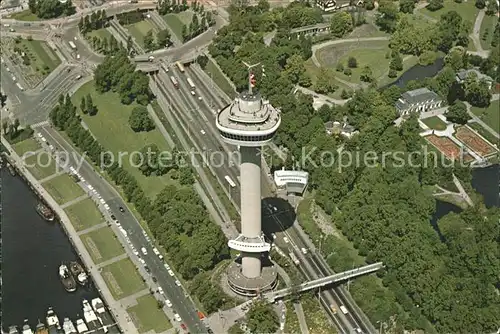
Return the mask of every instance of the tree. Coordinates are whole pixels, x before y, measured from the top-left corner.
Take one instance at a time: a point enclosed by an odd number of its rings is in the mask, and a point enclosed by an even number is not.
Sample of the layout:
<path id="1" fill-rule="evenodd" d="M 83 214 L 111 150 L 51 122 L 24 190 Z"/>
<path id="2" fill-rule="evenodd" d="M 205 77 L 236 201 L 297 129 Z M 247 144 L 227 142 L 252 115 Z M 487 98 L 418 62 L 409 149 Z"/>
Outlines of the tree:
<path id="1" fill-rule="evenodd" d="M 86 98 L 83 96 L 82 95 L 80 106 L 80 108 L 83 114 L 87 114 L 88 112 L 88 110 L 86 104 Z"/>
<path id="2" fill-rule="evenodd" d="M 351 57 L 348 58 L 348 60 L 347 64 L 349 68 L 356 68 L 358 66 L 357 61 L 357 59 L 356 58 L 351 56 Z"/>
<path id="3" fill-rule="evenodd" d="M 494 15 L 499 12 L 497 11 L 499 10 L 498 5 L 496 1 L 488 1 L 487 7 L 486 14 L 492 16 L 490 15 Z"/>
<path id="4" fill-rule="evenodd" d="M 155 46 L 153 34 L 152 30 L 149 30 L 144 37 L 143 41 L 144 47 L 146 51 L 150 51 L 155 49 Z"/>
<path id="5" fill-rule="evenodd" d="M 271 305 L 262 301 L 255 301 L 248 312 L 247 317 L 247 321 L 248 327 L 252 333 L 275 333 L 279 326 L 279 320 L 278 316 Z"/>
<path id="6" fill-rule="evenodd" d="M 366 82 L 371 82 L 374 80 L 372 71 L 370 67 L 369 66 L 365 66 L 362 70 L 360 74 L 360 77 L 361 81 Z"/>
<path id="7" fill-rule="evenodd" d="M 322 67 L 319 74 L 313 90 L 319 93 L 324 94 L 335 91 L 337 87 L 335 84 L 334 80 L 334 76 L 332 72 L 329 68 L 326 68 Z"/>
<path id="8" fill-rule="evenodd" d="M 0 92 L 0 107 L 3 108 L 6 104 L 7 99 L 7 95 L 2 92 L 4 91 Z"/>
<path id="9" fill-rule="evenodd" d="M 196 61 L 201 68 L 204 69 L 205 69 L 208 63 L 208 57 L 205 55 L 201 55 L 197 57 Z"/>
<path id="10" fill-rule="evenodd" d="M 331 19 L 330 26 L 330 33 L 337 37 L 342 37 L 353 30 L 353 20 L 351 16 L 348 12 L 340 11 L 333 14 Z"/>
<path id="11" fill-rule="evenodd" d="M 427 4 L 426 8 L 431 11 L 436 11 L 444 7 L 444 0 L 430 0 L 428 6 Z"/>
<path id="12" fill-rule="evenodd" d="M 163 29 L 165 30 L 161 30 L 157 35 L 157 41 L 158 47 L 160 47 L 161 48 L 170 46 L 172 44 L 171 40 L 171 36 L 169 31 L 167 30 L 169 29 Z"/>
<path id="13" fill-rule="evenodd" d="M 18 118 L 15 118 L 13 124 L 13 128 L 15 133 L 17 133 L 19 130 L 20 122 Z"/>
<path id="14" fill-rule="evenodd" d="M 286 74 L 291 82 L 295 84 L 303 84 L 306 77 L 307 79 L 306 69 L 304 65 L 304 62 L 301 56 L 296 54 L 291 56 L 287 61 L 285 66 L 285 70 Z"/>
<path id="15" fill-rule="evenodd" d="M 394 69 L 390 69 L 388 73 L 388 77 L 391 78 L 396 78 L 397 76 L 398 75 L 396 70 Z"/>
<path id="16" fill-rule="evenodd" d="M 399 12 L 397 6 L 394 2 L 386 0 L 381 1 L 378 9 L 378 13 L 376 14 L 376 18 L 375 22 L 380 28 L 382 30 L 389 33 L 393 32 L 396 28 L 399 16 Z"/>
<path id="17" fill-rule="evenodd" d="M 9 123 L 8 119 L 4 119 L 2 122 L 2 127 L 4 135 L 8 134 L 7 133 L 7 131 L 9 127 Z"/>
<path id="18" fill-rule="evenodd" d="M 97 108 L 93 103 L 93 102 L 92 98 L 90 94 L 87 94 L 86 97 L 86 103 L 87 113 L 91 116 L 93 116 L 97 114 Z"/>
<path id="19" fill-rule="evenodd" d="M 399 6 L 400 12 L 405 13 L 412 14 L 415 8 L 415 1 L 413 0 L 401 0 Z"/>
<path id="20" fill-rule="evenodd" d="M 138 106 L 133 109 L 130 115 L 129 120 L 129 124 L 132 129 L 136 132 L 145 131 L 151 131 L 155 127 L 154 122 L 150 117 L 146 107 Z"/>
<path id="21" fill-rule="evenodd" d="M 476 0 L 475 3 L 476 8 L 480 9 L 484 9 L 486 6 L 486 0 Z"/>
<path id="22" fill-rule="evenodd" d="M 466 124 L 471 117 L 468 114 L 466 105 L 463 102 L 457 101 L 455 103 L 449 106 L 447 111 L 445 115 L 448 121 L 458 124 Z"/>
<path id="23" fill-rule="evenodd" d="M 394 52 L 393 50 L 391 57 L 391 61 L 389 67 L 391 69 L 396 70 L 394 71 L 399 71 L 403 70 L 403 61 L 399 52 Z"/>

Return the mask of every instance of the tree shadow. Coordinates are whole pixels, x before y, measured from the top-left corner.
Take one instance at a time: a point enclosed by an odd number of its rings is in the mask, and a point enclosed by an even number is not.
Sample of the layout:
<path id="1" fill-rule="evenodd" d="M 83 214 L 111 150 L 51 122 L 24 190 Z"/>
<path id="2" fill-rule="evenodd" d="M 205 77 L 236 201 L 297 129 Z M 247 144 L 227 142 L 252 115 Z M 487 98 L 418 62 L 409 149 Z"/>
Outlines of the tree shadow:
<path id="1" fill-rule="evenodd" d="M 275 197 L 268 197 L 262 200 L 262 229 L 265 235 L 272 241 L 272 233 L 281 232 L 286 230 L 290 228 L 293 224 L 296 218 L 295 208 L 287 201 L 281 198 Z"/>

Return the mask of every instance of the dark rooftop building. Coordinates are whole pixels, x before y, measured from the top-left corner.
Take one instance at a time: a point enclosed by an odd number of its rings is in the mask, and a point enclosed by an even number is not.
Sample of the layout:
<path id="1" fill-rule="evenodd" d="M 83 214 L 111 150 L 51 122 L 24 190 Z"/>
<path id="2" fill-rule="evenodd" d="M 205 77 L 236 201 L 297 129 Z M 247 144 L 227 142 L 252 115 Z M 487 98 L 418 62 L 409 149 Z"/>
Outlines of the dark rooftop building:
<path id="1" fill-rule="evenodd" d="M 438 108 L 440 107 L 443 101 L 440 96 L 435 93 L 427 88 L 425 87 L 403 93 L 400 98 L 395 104 L 397 110 L 400 115 L 406 115 L 412 112 L 423 112 Z"/>

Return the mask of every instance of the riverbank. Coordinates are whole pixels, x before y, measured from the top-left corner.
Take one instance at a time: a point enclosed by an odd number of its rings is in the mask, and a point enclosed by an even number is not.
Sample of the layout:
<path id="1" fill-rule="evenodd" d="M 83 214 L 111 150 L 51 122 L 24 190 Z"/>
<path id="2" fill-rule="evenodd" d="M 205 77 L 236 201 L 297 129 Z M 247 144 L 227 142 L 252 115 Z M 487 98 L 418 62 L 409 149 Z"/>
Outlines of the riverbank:
<path id="1" fill-rule="evenodd" d="M 82 262 L 91 276 L 96 286 L 101 297 L 110 311 L 115 318 L 120 330 L 127 333 L 137 333 L 137 329 L 129 319 L 126 311 L 119 303 L 115 302 L 106 284 L 100 274 L 98 268 L 92 260 L 89 253 L 80 239 L 69 218 L 63 209 L 49 193 L 42 187 L 40 183 L 23 165 L 22 160 L 6 139 L 2 137 L 2 143 L 9 155 L 5 156 L 18 173 L 27 183 L 31 189 L 38 197 L 42 198 L 53 211 L 58 219 L 61 227 L 67 235 L 70 242 L 78 254 Z"/>

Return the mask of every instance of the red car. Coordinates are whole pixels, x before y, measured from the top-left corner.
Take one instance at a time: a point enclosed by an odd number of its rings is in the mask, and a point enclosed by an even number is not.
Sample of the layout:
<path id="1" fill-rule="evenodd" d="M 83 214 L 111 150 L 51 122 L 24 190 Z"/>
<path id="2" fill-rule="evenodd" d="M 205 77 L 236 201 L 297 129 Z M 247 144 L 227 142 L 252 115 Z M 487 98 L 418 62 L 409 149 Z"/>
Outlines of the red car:
<path id="1" fill-rule="evenodd" d="M 187 330 L 187 328 L 185 324 L 184 323 L 180 323 L 182 324 L 180 325 L 183 330 Z"/>

